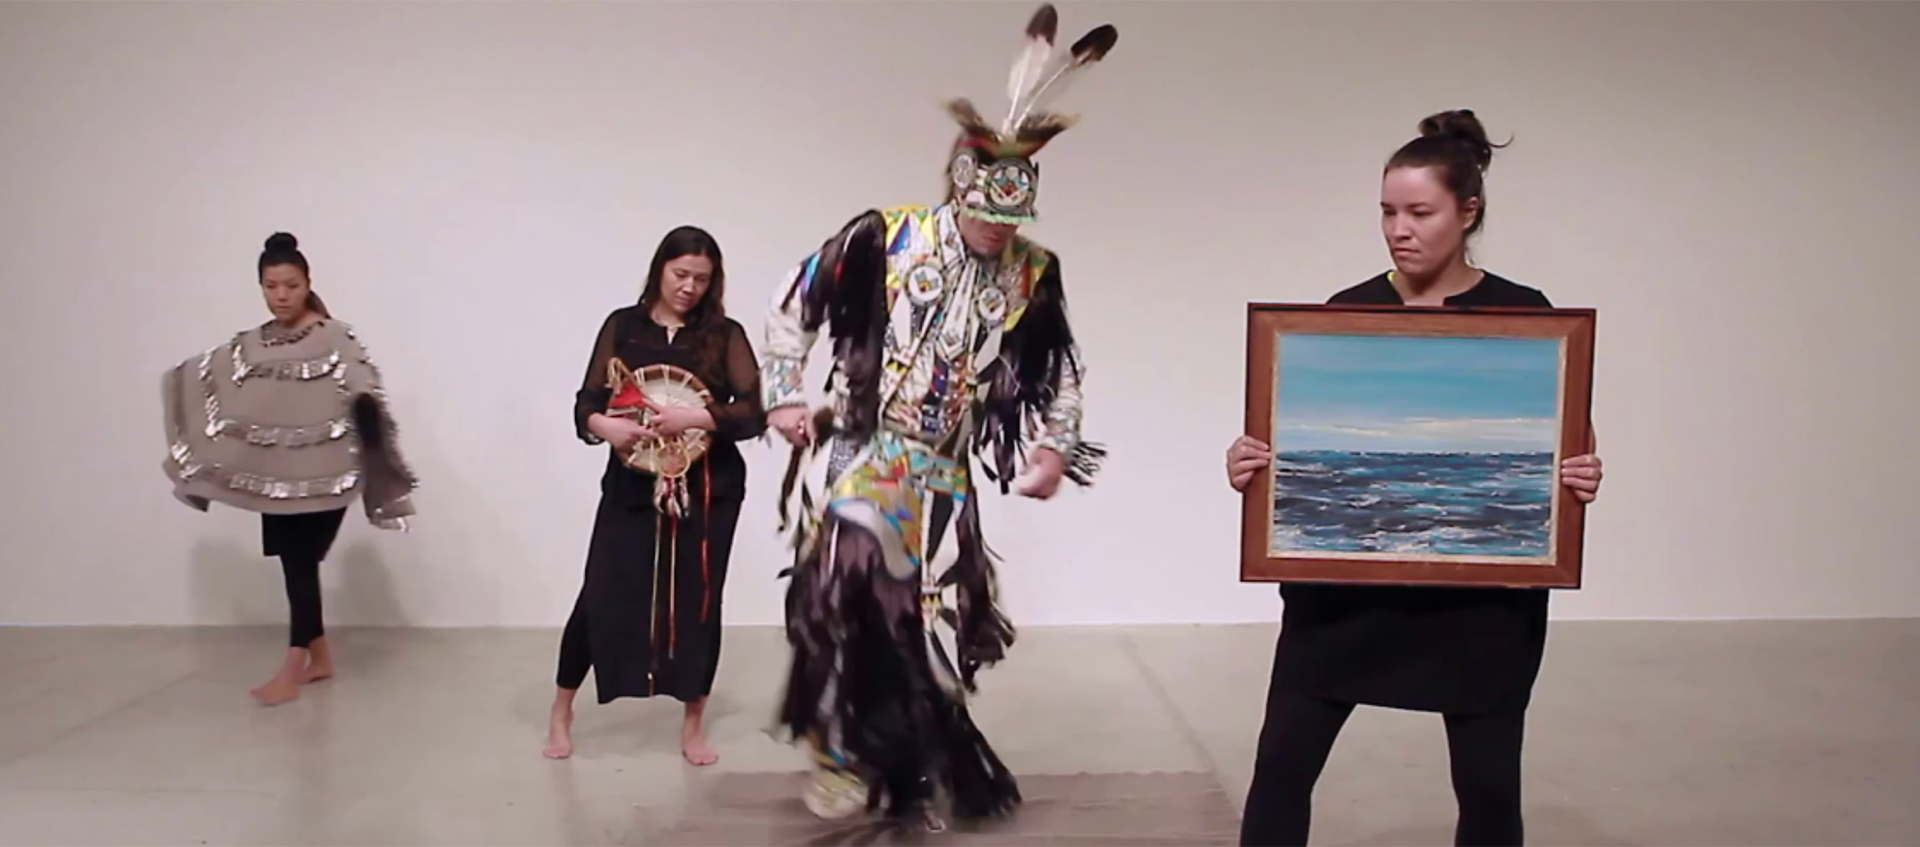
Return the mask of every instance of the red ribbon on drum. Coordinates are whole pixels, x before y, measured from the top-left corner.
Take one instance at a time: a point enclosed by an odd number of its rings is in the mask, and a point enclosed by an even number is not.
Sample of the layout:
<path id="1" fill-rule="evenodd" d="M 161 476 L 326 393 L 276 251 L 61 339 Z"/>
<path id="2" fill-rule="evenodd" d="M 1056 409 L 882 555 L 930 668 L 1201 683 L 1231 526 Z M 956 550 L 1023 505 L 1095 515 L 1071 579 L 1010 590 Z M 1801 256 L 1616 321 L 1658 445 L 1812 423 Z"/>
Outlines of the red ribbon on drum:
<path id="1" fill-rule="evenodd" d="M 703 429 L 688 429 L 671 436 L 644 436 L 628 449 L 616 451 L 625 465 L 637 471 L 655 475 L 654 502 L 657 516 L 653 611 L 650 626 L 657 638 L 658 587 L 663 569 L 667 580 L 668 618 L 667 630 L 668 658 L 672 657 L 677 636 L 674 581 L 679 523 L 690 507 L 687 475 L 712 447 L 712 434 Z M 648 365 L 635 370 L 616 357 L 609 360 L 608 383 L 613 392 L 606 414 L 633 420 L 645 427 L 653 415 L 650 406 L 709 408 L 713 395 L 700 379 L 685 369 L 665 364 Z M 700 551 L 702 588 L 701 622 L 708 620 L 710 603 L 708 534 L 703 532 Z M 711 470 L 703 464 L 703 504 L 710 515 L 711 493 Z M 661 566 L 660 538 L 667 539 L 666 566 Z"/>

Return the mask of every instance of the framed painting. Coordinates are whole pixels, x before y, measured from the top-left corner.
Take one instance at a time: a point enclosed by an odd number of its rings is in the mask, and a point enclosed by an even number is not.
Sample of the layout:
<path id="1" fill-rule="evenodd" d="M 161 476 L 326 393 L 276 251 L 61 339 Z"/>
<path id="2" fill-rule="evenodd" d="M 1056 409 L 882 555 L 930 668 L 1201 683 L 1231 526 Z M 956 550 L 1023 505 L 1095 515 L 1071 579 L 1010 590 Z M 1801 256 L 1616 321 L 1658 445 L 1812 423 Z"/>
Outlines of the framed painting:
<path id="1" fill-rule="evenodd" d="M 1246 487 L 1242 526 L 1241 581 L 1574 588 L 1580 587 L 1584 506 L 1559 480 L 1560 461 L 1589 451 L 1594 309 L 1351 306 L 1255 303 L 1248 310 L 1246 431 L 1273 446 L 1274 463 Z"/>

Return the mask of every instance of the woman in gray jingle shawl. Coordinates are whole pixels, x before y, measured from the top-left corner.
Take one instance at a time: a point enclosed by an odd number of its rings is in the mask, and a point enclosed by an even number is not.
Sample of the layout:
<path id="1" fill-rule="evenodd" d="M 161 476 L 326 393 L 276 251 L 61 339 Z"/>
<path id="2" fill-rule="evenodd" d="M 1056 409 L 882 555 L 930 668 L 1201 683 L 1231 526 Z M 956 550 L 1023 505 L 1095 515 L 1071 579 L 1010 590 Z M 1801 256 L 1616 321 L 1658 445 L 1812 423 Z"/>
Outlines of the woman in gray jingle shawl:
<path id="1" fill-rule="evenodd" d="M 302 685 L 332 677 L 333 665 L 322 623 L 318 572 L 355 497 L 362 499 L 369 519 L 382 528 L 405 529 L 404 517 L 414 514 L 409 496 L 418 483 L 399 454 L 377 371 L 348 325 L 333 318 L 310 286 L 309 266 L 293 235 L 279 233 L 269 238 L 258 262 L 259 283 L 273 319 L 168 370 L 162 381 L 169 454 L 164 466 L 178 499 L 201 512 L 214 502 L 262 514 L 263 554 L 281 559 L 291 613 L 289 650 L 276 676 L 250 693 L 260 703 L 275 705 L 297 699 Z"/>

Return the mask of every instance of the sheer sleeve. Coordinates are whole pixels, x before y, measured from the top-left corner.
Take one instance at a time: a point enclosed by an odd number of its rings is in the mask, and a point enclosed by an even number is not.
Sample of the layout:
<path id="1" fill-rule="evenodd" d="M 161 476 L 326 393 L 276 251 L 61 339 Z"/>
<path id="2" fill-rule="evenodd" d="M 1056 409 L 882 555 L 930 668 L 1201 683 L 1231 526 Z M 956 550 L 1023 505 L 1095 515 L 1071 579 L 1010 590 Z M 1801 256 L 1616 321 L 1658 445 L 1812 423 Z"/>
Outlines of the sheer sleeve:
<path id="1" fill-rule="evenodd" d="M 747 335 L 739 323 L 727 321 L 723 369 L 726 392 L 732 396 L 726 403 L 718 399 L 708 408 L 715 422 L 714 437 L 727 441 L 743 441 L 758 437 L 767 427 L 760 382 L 760 368 Z"/>
<path id="2" fill-rule="evenodd" d="M 576 395 L 574 418 L 577 436 L 588 445 L 598 445 L 604 442 L 589 430 L 587 422 L 594 413 L 604 413 L 611 398 L 611 389 L 607 382 L 608 364 L 615 354 L 615 331 L 617 312 L 608 316 L 599 332 L 580 388 Z"/>

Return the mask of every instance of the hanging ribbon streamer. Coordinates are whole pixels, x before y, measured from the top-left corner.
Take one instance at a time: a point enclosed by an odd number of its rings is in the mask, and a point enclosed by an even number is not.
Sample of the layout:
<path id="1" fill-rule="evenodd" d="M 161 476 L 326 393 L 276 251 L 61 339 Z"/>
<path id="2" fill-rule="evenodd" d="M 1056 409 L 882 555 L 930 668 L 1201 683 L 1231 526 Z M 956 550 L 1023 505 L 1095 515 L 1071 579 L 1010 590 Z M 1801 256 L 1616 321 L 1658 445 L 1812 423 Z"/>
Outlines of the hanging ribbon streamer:
<path id="1" fill-rule="evenodd" d="M 701 542 L 701 565 L 702 587 L 701 624 L 707 624 L 711 600 L 710 555 L 709 546 L 712 534 L 712 491 L 711 464 L 706 462 L 703 466 L 703 534 Z"/>
<path id="2" fill-rule="evenodd" d="M 677 618 L 675 610 L 675 571 L 677 571 L 677 541 L 679 521 L 677 517 L 668 517 L 669 549 L 667 577 L 668 581 L 668 600 L 669 610 L 668 633 L 668 659 L 673 659 L 677 637 Z"/>
<path id="3" fill-rule="evenodd" d="M 661 634 L 657 616 L 662 571 L 665 575 L 668 618 L 666 624 L 667 658 L 672 661 L 677 651 L 677 594 L 678 536 L 690 497 L 684 477 L 674 479 L 678 491 L 670 497 L 663 498 L 658 483 L 656 487 L 656 537 L 653 578 L 654 596 L 650 618 L 650 639 L 657 644 Z M 703 498 L 702 537 L 700 541 L 701 594 L 700 623 L 705 624 L 709 621 L 711 605 L 711 562 L 710 541 L 712 525 L 712 473 L 710 464 L 702 463 Z"/>
<path id="4" fill-rule="evenodd" d="M 658 652 L 651 647 L 658 639 L 658 617 L 660 568 L 660 550 L 659 537 L 663 515 L 656 511 L 655 553 L 653 571 L 651 575 L 652 587 L 650 591 L 649 628 L 649 668 L 648 672 L 649 694 L 654 693 L 653 684 L 658 665 Z"/>

